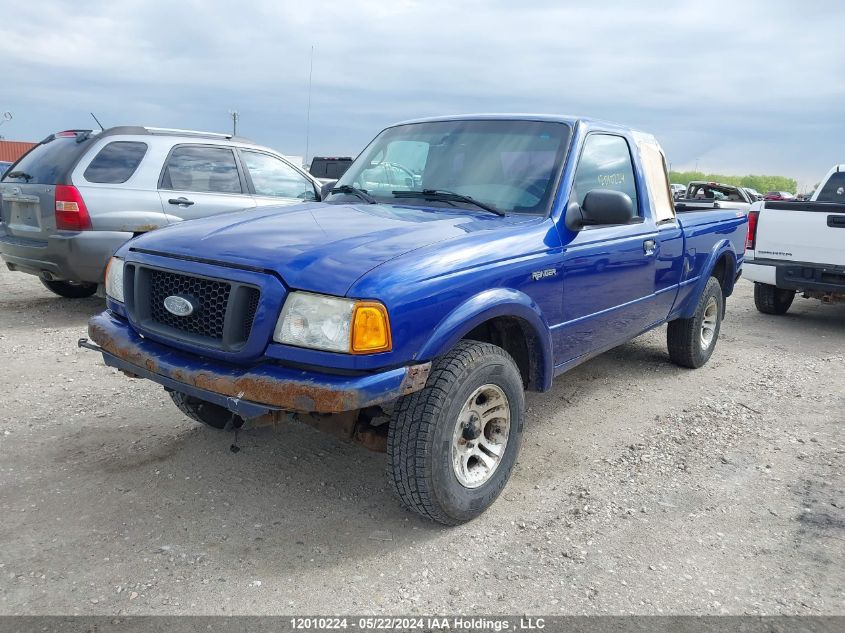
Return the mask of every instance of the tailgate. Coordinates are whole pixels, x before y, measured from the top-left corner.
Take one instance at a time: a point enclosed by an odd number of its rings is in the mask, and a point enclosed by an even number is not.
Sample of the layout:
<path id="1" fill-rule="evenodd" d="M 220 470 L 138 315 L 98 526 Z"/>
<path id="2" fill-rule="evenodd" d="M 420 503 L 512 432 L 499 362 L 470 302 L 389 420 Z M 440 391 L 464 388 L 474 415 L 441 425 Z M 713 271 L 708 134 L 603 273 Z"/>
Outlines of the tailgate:
<path id="1" fill-rule="evenodd" d="M 0 182 L 0 217 L 5 225 L 6 234 L 22 238 L 45 239 L 55 232 L 55 187 L 60 184 L 69 184 L 69 174 L 75 164 L 91 143 L 92 135 L 87 131 L 67 131 L 52 135 L 34 147 L 7 171 Z"/>
<path id="2" fill-rule="evenodd" d="M 767 202 L 761 210 L 758 222 L 756 242 L 755 257 L 763 259 L 774 259 L 828 265 L 845 266 L 845 205 L 832 203 L 798 202 Z"/>
<path id="3" fill-rule="evenodd" d="M 0 219 L 5 225 L 6 233 L 12 236 L 35 239 L 45 239 L 55 231 L 55 187 L 50 185 L 15 184 L 4 182 L 0 184 Z"/>

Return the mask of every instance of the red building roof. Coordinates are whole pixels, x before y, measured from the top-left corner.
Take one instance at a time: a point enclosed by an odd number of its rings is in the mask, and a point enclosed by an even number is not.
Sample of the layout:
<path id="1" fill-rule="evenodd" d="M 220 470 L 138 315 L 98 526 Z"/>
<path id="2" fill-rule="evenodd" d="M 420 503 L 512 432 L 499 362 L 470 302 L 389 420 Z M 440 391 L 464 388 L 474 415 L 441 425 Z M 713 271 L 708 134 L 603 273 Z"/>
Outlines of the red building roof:
<path id="1" fill-rule="evenodd" d="M 14 162 L 37 143 L 0 140 L 0 161 L 5 161 Z"/>

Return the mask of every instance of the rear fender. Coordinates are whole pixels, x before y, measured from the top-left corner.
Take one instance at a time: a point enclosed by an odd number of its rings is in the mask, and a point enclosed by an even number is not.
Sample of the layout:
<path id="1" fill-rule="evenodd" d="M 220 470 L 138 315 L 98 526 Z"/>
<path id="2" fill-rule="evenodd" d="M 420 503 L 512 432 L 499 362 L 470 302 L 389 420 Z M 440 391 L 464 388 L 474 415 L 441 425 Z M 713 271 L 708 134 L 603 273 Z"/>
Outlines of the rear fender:
<path id="1" fill-rule="evenodd" d="M 476 327 L 487 321 L 497 317 L 519 318 L 527 332 L 533 339 L 529 345 L 532 363 L 537 373 L 536 378 L 532 381 L 534 389 L 544 391 L 549 390 L 554 375 L 553 358 L 550 330 L 538 306 L 530 296 L 516 290 L 504 288 L 499 288 L 485 291 L 475 295 L 458 306 L 441 321 L 419 353 L 418 360 L 430 360 L 447 352 Z"/>
<path id="2" fill-rule="evenodd" d="M 737 266 L 737 255 L 730 240 L 726 239 L 716 243 L 702 269 L 702 273 L 695 285 L 695 289 L 688 297 L 684 305 L 680 306 L 673 318 L 690 318 L 694 315 L 699 299 L 704 291 L 708 281 L 720 259 L 725 255 L 726 267 L 722 290 L 725 297 L 730 296 L 733 291 Z"/>

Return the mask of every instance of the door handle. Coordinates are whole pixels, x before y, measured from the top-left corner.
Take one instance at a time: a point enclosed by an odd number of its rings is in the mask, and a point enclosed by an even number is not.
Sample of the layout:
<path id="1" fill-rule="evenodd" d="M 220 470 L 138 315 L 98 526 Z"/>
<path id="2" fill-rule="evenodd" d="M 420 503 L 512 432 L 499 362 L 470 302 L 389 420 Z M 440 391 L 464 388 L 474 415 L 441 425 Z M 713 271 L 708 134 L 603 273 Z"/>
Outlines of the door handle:
<path id="1" fill-rule="evenodd" d="M 172 198 L 168 200 L 169 204 L 183 206 L 190 206 L 194 204 L 194 202 L 184 197 L 180 197 L 178 198 Z"/>
<path id="2" fill-rule="evenodd" d="M 644 254 L 647 256 L 654 255 L 656 248 L 656 244 L 655 240 L 650 239 L 643 241 L 643 246 Z"/>

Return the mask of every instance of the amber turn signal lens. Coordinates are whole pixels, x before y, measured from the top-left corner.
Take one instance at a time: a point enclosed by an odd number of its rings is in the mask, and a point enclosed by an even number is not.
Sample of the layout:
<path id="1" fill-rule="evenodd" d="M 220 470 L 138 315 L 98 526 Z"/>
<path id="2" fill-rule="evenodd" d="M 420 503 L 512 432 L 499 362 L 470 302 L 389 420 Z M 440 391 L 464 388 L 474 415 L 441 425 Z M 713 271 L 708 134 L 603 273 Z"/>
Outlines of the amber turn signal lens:
<path id="1" fill-rule="evenodd" d="M 392 344 L 388 314 L 384 305 L 376 302 L 359 302 L 355 304 L 352 324 L 351 339 L 351 349 L 352 353 L 360 354 L 382 352 L 392 350 Z"/>

